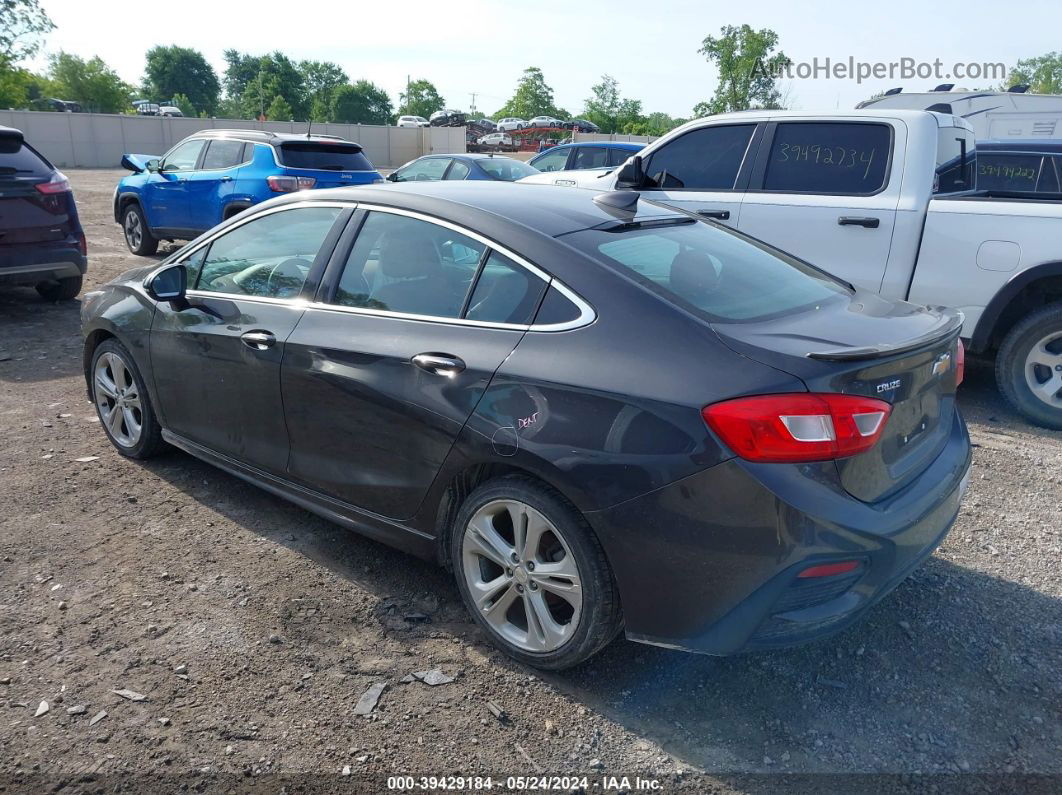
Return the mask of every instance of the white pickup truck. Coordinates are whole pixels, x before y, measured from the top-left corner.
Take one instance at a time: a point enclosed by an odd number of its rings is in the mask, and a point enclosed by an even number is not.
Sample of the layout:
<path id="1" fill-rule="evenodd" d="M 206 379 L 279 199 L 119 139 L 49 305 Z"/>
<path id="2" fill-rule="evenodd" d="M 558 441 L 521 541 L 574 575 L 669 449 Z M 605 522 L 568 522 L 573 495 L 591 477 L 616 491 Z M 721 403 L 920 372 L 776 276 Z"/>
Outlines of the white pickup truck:
<path id="1" fill-rule="evenodd" d="M 767 110 L 725 114 L 692 121 L 666 135 L 613 171 L 566 171 L 537 174 L 521 182 L 568 185 L 602 191 L 635 189 L 646 199 L 663 202 L 730 226 L 791 253 L 858 286 L 916 303 L 956 307 L 966 315 L 963 335 L 972 353 L 995 353 L 997 381 L 1007 399 L 1032 422 L 1062 430 L 1062 195 L 1042 197 L 975 190 L 976 160 L 975 139 L 969 123 L 956 116 L 918 111 L 881 109 L 820 114 Z"/>

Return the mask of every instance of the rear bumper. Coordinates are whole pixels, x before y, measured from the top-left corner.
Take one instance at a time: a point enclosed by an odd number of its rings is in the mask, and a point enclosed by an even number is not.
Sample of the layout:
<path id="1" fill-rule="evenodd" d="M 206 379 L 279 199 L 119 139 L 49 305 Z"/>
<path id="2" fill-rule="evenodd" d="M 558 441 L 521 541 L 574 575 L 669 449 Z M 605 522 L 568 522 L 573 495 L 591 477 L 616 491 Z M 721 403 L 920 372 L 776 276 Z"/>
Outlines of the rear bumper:
<path id="1" fill-rule="evenodd" d="M 62 245 L 41 245 L 7 246 L 0 248 L 0 285 L 32 285 L 46 280 L 73 277 L 85 274 L 87 267 L 87 261 L 75 242 Z"/>
<path id="2" fill-rule="evenodd" d="M 629 640 L 717 655 L 800 644 L 844 629 L 891 591 L 939 545 L 957 516 L 971 461 L 969 437 L 958 411 L 947 445 L 922 475 L 903 491 L 875 504 L 860 503 L 842 490 L 833 463 L 802 466 L 752 464 L 735 458 L 640 498 L 586 516 L 601 540 L 616 574 Z M 861 567 L 851 574 L 811 580 L 796 576 L 810 565 L 859 559 Z"/>

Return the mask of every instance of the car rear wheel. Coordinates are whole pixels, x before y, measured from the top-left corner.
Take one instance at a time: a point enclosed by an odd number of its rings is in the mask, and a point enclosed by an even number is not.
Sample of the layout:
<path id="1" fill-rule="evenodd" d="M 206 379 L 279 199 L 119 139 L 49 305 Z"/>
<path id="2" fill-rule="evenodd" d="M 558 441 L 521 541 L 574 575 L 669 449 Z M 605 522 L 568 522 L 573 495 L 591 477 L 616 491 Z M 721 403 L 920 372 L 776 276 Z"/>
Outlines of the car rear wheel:
<path id="1" fill-rule="evenodd" d="M 1015 325 L 1006 336 L 997 356 L 996 365 L 997 381 L 1002 392 L 1011 404 L 1029 420 L 1039 425 L 1054 429 L 1062 429 L 1062 303 L 1056 303 L 1042 308 Z"/>
<path id="2" fill-rule="evenodd" d="M 465 605 L 495 645 L 520 662 L 543 669 L 558 670 L 577 665 L 595 654 L 615 637 L 622 624 L 619 599 L 609 564 L 601 547 L 585 519 L 555 491 L 526 477 L 508 476 L 481 485 L 465 500 L 457 515 L 449 553 Z"/>
<path id="3" fill-rule="evenodd" d="M 140 206 L 134 202 L 127 205 L 123 213 L 122 220 L 123 231 L 128 248 L 132 253 L 143 256 L 149 256 L 156 253 L 159 242 L 151 233 L 149 229 Z"/>
<path id="4" fill-rule="evenodd" d="M 36 290 L 45 301 L 67 301 L 76 298 L 81 291 L 84 277 L 80 276 L 69 277 L 42 282 L 36 285 Z"/>
<path id="5" fill-rule="evenodd" d="M 103 341 L 94 351 L 91 368 L 91 394 L 101 423 L 110 441 L 123 456 L 139 459 L 149 458 L 164 449 L 165 445 L 161 437 L 161 428 L 155 415 L 142 377 L 129 352 L 115 339 Z"/>

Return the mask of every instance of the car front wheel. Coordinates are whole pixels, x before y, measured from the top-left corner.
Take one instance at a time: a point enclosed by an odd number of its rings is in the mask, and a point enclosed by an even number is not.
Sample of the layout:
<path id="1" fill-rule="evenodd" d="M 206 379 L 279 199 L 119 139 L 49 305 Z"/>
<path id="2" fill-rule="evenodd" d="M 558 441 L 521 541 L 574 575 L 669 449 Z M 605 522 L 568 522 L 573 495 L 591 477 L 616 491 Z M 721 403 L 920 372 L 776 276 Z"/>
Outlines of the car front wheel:
<path id="1" fill-rule="evenodd" d="M 615 637 L 622 624 L 619 598 L 605 553 L 584 518 L 555 491 L 529 478 L 509 476 L 485 483 L 470 494 L 458 512 L 449 552 L 464 604 L 495 645 L 520 662 L 543 669 L 558 670 L 577 665 L 595 654 Z"/>
<path id="2" fill-rule="evenodd" d="M 151 234 L 140 206 L 135 203 L 131 203 L 126 206 L 122 216 L 122 226 L 125 239 L 129 250 L 136 255 L 149 256 L 156 253 L 159 241 Z"/>
<path id="3" fill-rule="evenodd" d="M 91 366 L 91 394 L 101 423 L 110 441 L 121 454 L 130 458 L 145 459 L 156 454 L 166 447 L 161 437 L 161 428 L 155 415 L 142 377 L 129 352 L 117 340 L 109 339 L 100 344 L 94 351 Z"/>
<path id="4" fill-rule="evenodd" d="M 1062 303 L 1055 303 L 1033 312 L 1009 331 L 997 355 L 996 366 L 997 381 L 1001 390 L 1010 403 L 1029 420 L 1039 425 L 1054 429 L 1062 429 Z"/>

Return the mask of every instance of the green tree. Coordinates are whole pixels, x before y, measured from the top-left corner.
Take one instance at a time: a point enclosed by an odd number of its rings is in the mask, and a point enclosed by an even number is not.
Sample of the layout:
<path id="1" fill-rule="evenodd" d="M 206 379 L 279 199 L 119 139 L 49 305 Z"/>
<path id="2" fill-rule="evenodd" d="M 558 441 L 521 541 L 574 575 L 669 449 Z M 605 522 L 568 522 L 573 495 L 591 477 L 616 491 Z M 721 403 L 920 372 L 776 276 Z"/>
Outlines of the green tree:
<path id="1" fill-rule="evenodd" d="M 199 115 L 196 108 L 187 96 L 180 93 L 172 95 L 173 104 L 180 109 L 184 116 L 193 118 Z"/>
<path id="2" fill-rule="evenodd" d="M 602 76 L 602 82 L 591 87 L 592 97 L 585 99 L 584 112 L 585 118 L 598 126 L 603 132 L 611 133 L 616 131 L 616 124 L 619 113 L 620 97 L 618 83 L 612 76 L 606 74 Z"/>
<path id="3" fill-rule="evenodd" d="M 359 80 L 355 83 L 341 86 L 334 91 L 331 112 L 334 121 L 346 123 L 356 123 L 385 125 L 389 123 L 392 115 L 392 102 L 384 90 L 366 80 Z"/>
<path id="4" fill-rule="evenodd" d="M 106 113 L 126 112 L 131 109 L 130 98 L 133 89 L 120 78 L 98 55 L 86 61 L 78 56 L 61 51 L 49 57 L 49 76 L 60 99 L 78 101 L 86 111 Z"/>
<path id="5" fill-rule="evenodd" d="M 234 49 L 227 49 L 223 54 L 226 66 L 223 82 L 226 97 L 230 99 L 239 100 L 243 95 L 248 83 L 259 75 L 261 57 L 241 53 Z"/>
<path id="6" fill-rule="evenodd" d="M 181 94 L 195 107 L 212 115 L 216 111 L 219 98 L 220 86 L 218 77 L 213 68 L 198 50 L 178 46 L 156 46 L 147 51 L 144 84 L 143 88 L 147 97 L 156 101 L 169 99 Z"/>
<path id="7" fill-rule="evenodd" d="M 324 122 L 329 120 L 333 96 L 336 89 L 349 82 L 349 78 L 342 68 L 334 63 L 326 61 L 314 61 L 304 60 L 297 65 L 303 77 L 305 88 L 310 104 L 310 118 L 314 121 Z"/>
<path id="8" fill-rule="evenodd" d="M 536 67 L 527 67 L 519 80 L 513 96 L 505 105 L 494 114 L 494 118 L 514 117 L 529 119 L 539 115 L 557 116 L 562 112 L 554 104 L 553 89 L 546 84 L 542 71 Z"/>
<path id="9" fill-rule="evenodd" d="M 282 53 L 278 51 L 258 59 L 258 70 L 251 80 L 246 83 L 240 96 L 241 107 L 246 117 L 255 118 L 270 106 L 274 98 L 278 96 L 283 97 L 291 110 L 288 117 L 297 120 L 305 120 L 309 117 L 310 103 L 306 94 L 304 78 L 294 62 Z"/>
<path id="10" fill-rule="evenodd" d="M 708 36 L 703 41 L 699 52 L 719 70 L 719 83 L 712 100 L 699 103 L 694 109 L 695 116 L 756 108 L 780 108 L 782 98 L 777 86 L 776 76 L 779 70 L 790 63 L 790 59 L 780 50 L 775 52 L 778 42 L 778 35 L 769 29 L 753 30 L 748 24 L 737 27 L 729 25 L 722 27 L 719 37 Z"/>
<path id="11" fill-rule="evenodd" d="M 289 121 L 293 119 L 293 112 L 290 104 L 286 101 L 282 95 L 277 94 L 273 97 L 271 102 L 266 111 L 267 119 L 271 121 Z"/>
<path id="12" fill-rule="evenodd" d="M 239 101 L 227 97 L 219 100 L 215 115 L 218 119 L 238 119 L 249 118 L 244 115 L 242 107 Z"/>
<path id="13" fill-rule="evenodd" d="M 6 69 L 19 61 L 33 56 L 39 51 L 43 36 L 56 27 L 36 0 L 0 0 L 0 69 Z"/>
<path id="14" fill-rule="evenodd" d="M 419 79 L 408 83 L 407 92 L 399 93 L 400 103 L 397 111 L 397 115 L 414 115 L 429 118 L 431 114 L 443 108 L 445 101 L 431 82 L 425 79 Z"/>
<path id="15" fill-rule="evenodd" d="M 1045 54 L 1041 56 L 1019 60 L 1016 65 L 1011 71 L 1006 83 L 1000 87 L 1003 91 L 1016 84 L 1029 84 L 1031 93 L 1062 94 L 1062 51 Z"/>

